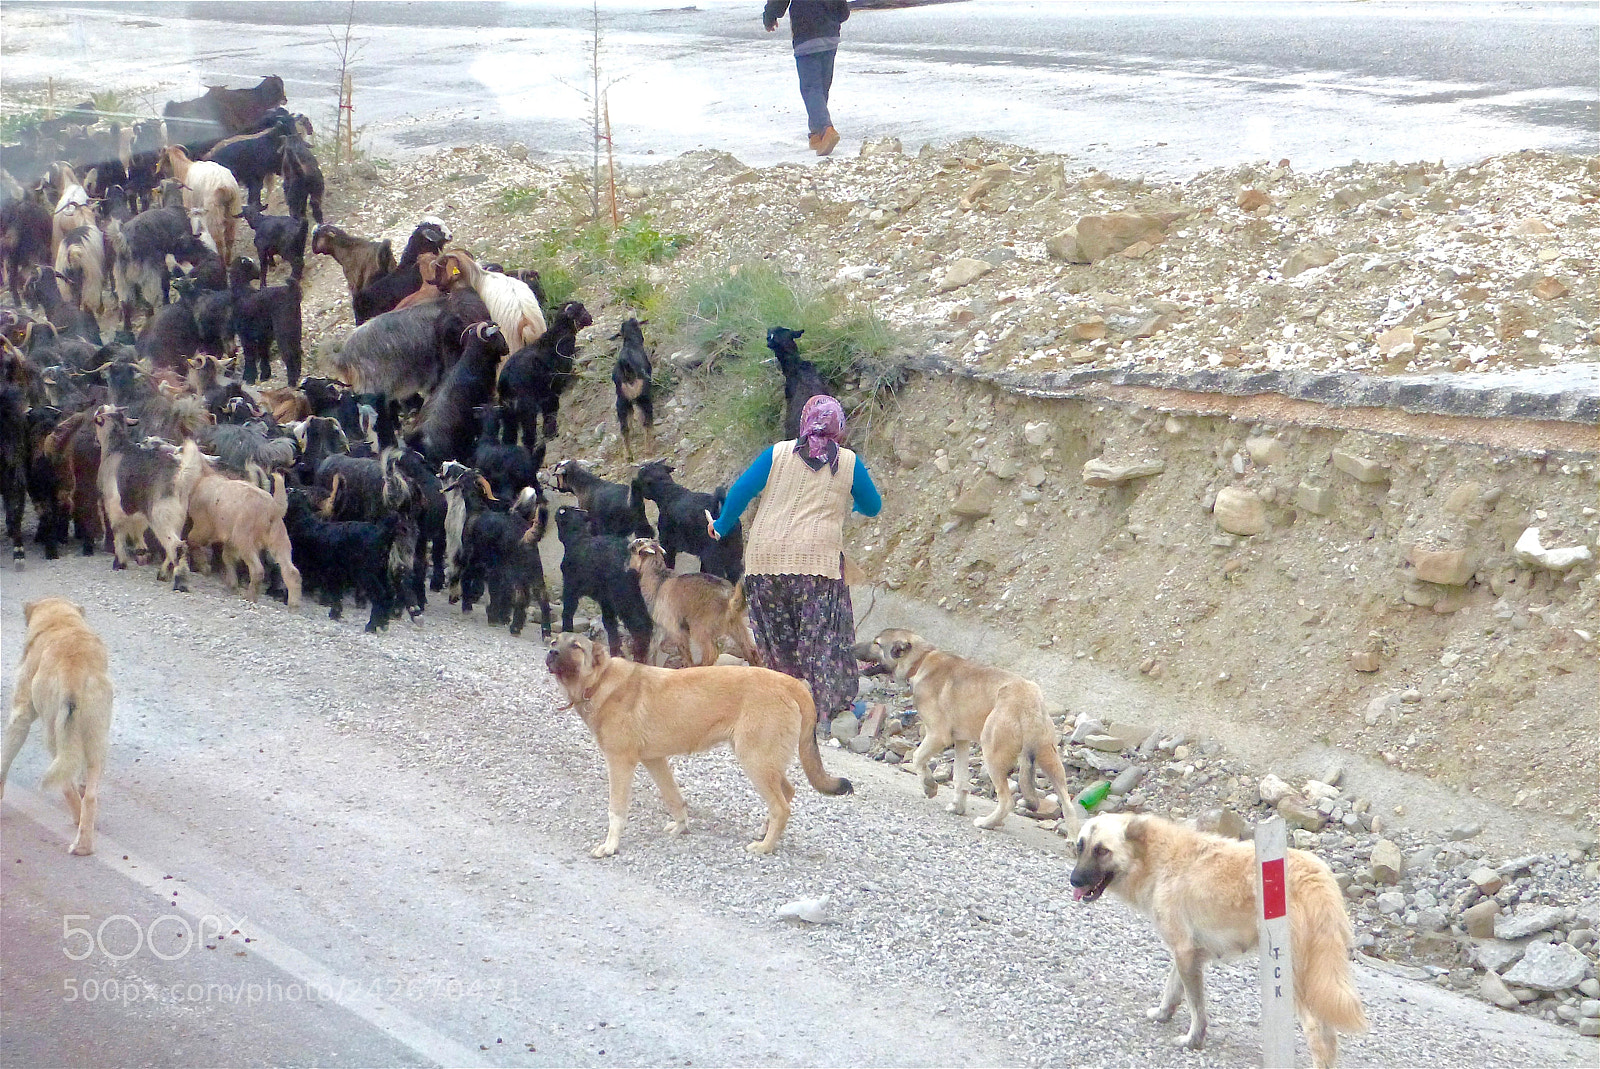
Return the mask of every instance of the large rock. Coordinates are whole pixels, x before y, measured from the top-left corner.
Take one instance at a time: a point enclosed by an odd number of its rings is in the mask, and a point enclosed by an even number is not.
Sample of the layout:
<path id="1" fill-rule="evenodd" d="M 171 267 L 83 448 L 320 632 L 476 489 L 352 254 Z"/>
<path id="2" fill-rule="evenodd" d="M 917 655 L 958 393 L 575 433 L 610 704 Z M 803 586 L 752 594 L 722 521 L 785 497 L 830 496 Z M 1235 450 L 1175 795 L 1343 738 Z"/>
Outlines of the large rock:
<path id="1" fill-rule="evenodd" d="M 1076 225 L 1058 233 L 1047 239 L 1045 244 L 1047 255 L 1051 258 L 1062 262 L 1083 264 L 1091 262 L 1080 249 Z"/>
<path id="2" fill-rule="evenodd" d="M 1490 939 L 1475 946 L 1472 953 L 1473 963 L 1482 969 L 1497 973 L 1503 972 L 1506 968 L 1521 958 L 1525 949 L 1523 944 Z"/>
<path id="3" fill-rule="evenodd" d="M 1104 215 L 1093 215 L 1081 217 L 1075 228 L 1077 247 L 1085 262 L 1094 263 L 1110 255 L 1120 252 L 1139 241 L 1146 241 L 1153 245 L 1158 243 L 1164 238 L 1163 221 L 1160 216 L 1133 212 L 1118 212 Z"/>
<path id="4" fill-rule="evenodd" d="M 1511 993 L 1504 982 L 1494 972 L 1487 972 L 1482 975 L 1479 981 L 1478 990 L 1479 996 L 1505 1010 L 1516 1010 L 1520 1004 L 1519 1000 Z"/>
<path id="5" fill-rule="evenodd" d="M 1261 534 L 1267 529 L 1266 506 L 1254 492 L 1244 488 L 1229 486 L 1218 491 L 1214 505 L 1213 514 L 1219 527 L 1232 534 L 1246 536 Z"/>
<path id="6" fill-rule="evenodd" d="M 1103 458 L 1095 458 L 1085 464 L 1082 473 L 1082 480 L 1085 485 L 1093 487 L 1106 487 L 1141 478 L 1159 474 L 1165 470 L 1165 463 L 1160 459 L 1117 464 L 1109 462 Z"/>
<path id="7" fill-rule="evenodd" d="M 1526 949 L 1522 957 L 1503 977 L 1507 985 L 1516 985 L 1547 992 L 1556 992 L 1576 987 L 1586 976 L 1590 967 L 1588 960 L 1580 951 L 1568 944 L 1532 943 Z"/>
<path id="8" fill-rule="evenodd" d="M 1316 245 L 1305 245 L 1294 250 L 1286 260 L 1281 269 L 1281 273 L 1284 278 L 1292 278 L 1309 269 L 1328 265 L 1338 258 L 1335 252 Z"/>
<path id="9" fill-rule="evenodd" d="M 1267 774 L 1260 782 L 1258 789 L 1258 796 L 1262 802 L 1275 806 L 1278 802 L 1294 793 L 1293 788 L 1286 782 L 1274 774 Z"/>
<path id="10" fill-rule="evenodd" d="M 1293 795 L 1279 801 L 1276 807 L 1277 811 L 1289 827 L 1312 832 L 1320 832 L 1327 824 L 1327 816 L 1301 798 Z"/>
<path id="11" fill-rule="evenodd" d="M 1462 924 L 1469 936 L 1479 939 L 1492 938 L 1494 919 L 1499 913 L 1499 904 L 1492 899 L 1486 899 L 1464 910 L 1461 915 Z"/>
<path id="12" fill-rule="evenodd" d="M 1498 917 L 1493 928 L 1496 939 L 1509 940 L 1521 938 L 1557 928 L 1568 920 L 1568 911 L 1559 906 L 1531 906 L 1518 909 L 1515 913 Z"/>
<path id="13" fill-rule="evenodd" d="M 1515 543 L 1513 554 L 1521 561 L 1546 568 L 1553 571 L 1561 571 L 1593 558 L 1588 546 L 1580 546 L 1557 549 L 1543 547 L 1540 527 L 1528 527 Z"/>
<path id="14" fill-rule="evenodd" d="M 938 293 L 949 292 L 968 285 L 993 270 L 993 265 L 984 260 L 968 257 L 963 257 L 951 263 L 937 289 Z"/>
<path id="15" fill-rule="evenodd" d="M 989 516 L 1000 492 L 1000 482 L 992 475 L 986 474 L 959 497 L 951 509 L 957 517 L 968 520 L 976 520 Z"/>
<path id="16" fill-rule="evenodd" d="M 1254 436 L 1246 439 L 1245 447 L 1254 465 L 1261 467 L 1281 466 L 1287 458 L 1287 448 L 1280 439 L 1272 436 Z"/>
<path id="17" fill-rule="evenodd" d="M 1388 477 L 1386 465 L 1368 458 L 1342 450 L 1333 450 L 1329 456 L 1335 468 L 1363 483 L 1379 483 L 1387 481 Z"/>
<path id="18" fill-rule="evenodd" d="M 1396 884 L 1404 871 L 1404 859 L 1398 846 L 1389 839 L 1381 839 L 1373 846 L 1370 856 L 1371 877 L 1374 883 Z"/>
<path id="19" fill-rule="evenodd" d="M 1224 807 L 1205 811 L 1196 818 L 1196 826 L 1198 830 L 1237 840 L 1243 840 L 1252 836 L 1254 830 L 1236 812 L 1229 808 Z"/>
<path id="20" fill-rule="evenodd" d="M 1431 549 L 1418 545 L 1413 545 L 1408 552 L 1408 559 L 1415 569 L 1417 578 L 1426 582 L 1454 586 L 1465 585 L 1471 578 L 1475 569 L 1475 563 L 1470 552 L 1464 549 Z"/>
<path id="21" fill-rule="evenodd" d="M 1305 482 L 1301 482 L 1294 493 L 1293 504 L 1298 508 L 1319 516 L 1329 515 L 1334 509 L 1334 494 L 1331 488 L 1314 486 Z"/>

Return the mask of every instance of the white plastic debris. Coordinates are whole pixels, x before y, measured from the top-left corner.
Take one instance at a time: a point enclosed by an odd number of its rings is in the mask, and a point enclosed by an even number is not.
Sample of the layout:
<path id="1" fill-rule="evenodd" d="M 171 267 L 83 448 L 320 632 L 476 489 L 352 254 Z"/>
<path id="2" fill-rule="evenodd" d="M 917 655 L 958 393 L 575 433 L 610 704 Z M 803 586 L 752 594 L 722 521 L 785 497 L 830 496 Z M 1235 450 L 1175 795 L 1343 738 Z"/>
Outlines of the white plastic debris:
<path id="1" fill-rule="evenodd" d="M 798 921 L 810 924 L 828 924 L 835 923 L 830 911 L 831 895 L 824 895 L 817 898 L 805 899 L 798 899 L 778 907 L 776 914 L 779 918 Z"/>

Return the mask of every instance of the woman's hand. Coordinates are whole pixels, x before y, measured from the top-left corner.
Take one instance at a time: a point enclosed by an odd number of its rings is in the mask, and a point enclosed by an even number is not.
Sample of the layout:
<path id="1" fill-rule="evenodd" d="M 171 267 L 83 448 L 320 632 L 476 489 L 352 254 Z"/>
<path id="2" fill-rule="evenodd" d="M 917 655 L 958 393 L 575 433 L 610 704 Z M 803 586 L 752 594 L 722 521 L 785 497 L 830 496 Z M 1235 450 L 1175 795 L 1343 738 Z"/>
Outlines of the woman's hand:
<path id="1" fill-rule="evenodd" d="M 714 540 L 720 541 L 720 537 L 715 528 L 715 521 L 708 509 L 704 513 L 707 523 L 707 528 L 709 536 Z"/>

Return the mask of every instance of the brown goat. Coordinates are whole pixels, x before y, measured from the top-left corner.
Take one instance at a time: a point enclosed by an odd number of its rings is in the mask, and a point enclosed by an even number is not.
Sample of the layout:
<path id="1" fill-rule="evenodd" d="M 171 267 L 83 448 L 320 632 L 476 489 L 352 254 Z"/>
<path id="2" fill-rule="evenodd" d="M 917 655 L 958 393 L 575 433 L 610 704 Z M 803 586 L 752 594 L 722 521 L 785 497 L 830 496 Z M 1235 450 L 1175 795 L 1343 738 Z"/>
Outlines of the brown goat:
<path id="1" fill-rule="evenodd" d="M 365 288 L 377 279 L 394 271 L 396 265 L 390 242 L 358 238 L 331 223 L 317 226 L 312 235 L 312 253 L 329 255 L 339 263 L 344 273 L 352 300 Z"/>
<path id="2" fill-rule="evenodd" d="M 417 304 L 439 299 L 452 288 L 452 284 L 462 278 L 458 268 L 442 288 L 435 283 L 435 271 L 434 266 L 438 258 L 437 254 L 427 251 L 423 251 L 417 255 L 417 265 L 423 281 L 419 289 L 404 297 L 395 305 L 396 309 L 406 308 Z"/>
<path id="3" fill-rule="evenodd" d="M 243 560 L 249 574 L 248 600 L 255 601 L 260 596 L 265 570 L 261 552 L 269 552 L 283 574 L 289 608 L 298 607 L 301 594 L 301 578 L 291 559 L 291 545 L 284 523 L 287 501 L 283 474 L 274 472 L 272 494 L 250 483 L 228 477 L 208 464 L 188 499 L 188 516 L 191 526 L 186 540 L 191 557 L 198 551 L 208 556 L 212 545 L 221 544 L 223 577 L 230 589 L 237 588 L 237 564 Z"/>
<path id="4" fill-rule="evenodd" d="M 669 642 L 675 645 L 689 667 L 713 665 L 718 657 L 718 638 L 728 637 L 737 655 L 752 665 L 763 666 L 748 625 L 743 588 L 720 577 L 702 572 L 673 574 L 666 568 L 663 549 L 654 539 L 633 539 L 627 568 L 639 574 L 640 589 L 655 624 L 648 663 L 659 664 L 660 646 Z"/>

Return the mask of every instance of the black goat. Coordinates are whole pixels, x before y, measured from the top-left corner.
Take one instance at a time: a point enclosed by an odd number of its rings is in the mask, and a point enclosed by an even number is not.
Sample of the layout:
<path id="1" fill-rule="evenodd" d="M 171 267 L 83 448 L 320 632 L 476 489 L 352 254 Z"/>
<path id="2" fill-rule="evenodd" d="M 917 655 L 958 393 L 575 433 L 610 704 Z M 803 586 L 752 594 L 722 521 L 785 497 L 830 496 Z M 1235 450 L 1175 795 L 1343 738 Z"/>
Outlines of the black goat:
<path id="1" fill-rule="evenodd" d="M 736 584 L 743 574 L 742 524 L 721 540 L 712 539 L 707 530 L 706 512 L 713 517 L 719 516 L 726 491 L 722 487 L 714 494 L 693 491 L 674 482 L 672 478 L 673 466 L 663 461 L 652 461 L 641 466 L 633 482 L 634 496 L 656 502 L 658 506 L 658 524 L 665 563 L 669 569 L 675 568 L 677 553 L 692 553 L 699 559 L 701 571 L 720 576 Z"/>
<path id="2" fill-rule="evenodd" d="M 494 323 L 478 323 L 466 328 L 462 336 L 463 354 L 445 374 L 438 387 L 429 396 L 422 407 L 418 427 L 408 438 L 408 444 L 437 466 L 448 460 L 466 461 L 472 458 L 477 438 L 477 428 L 474 422 L 474 412 L 494 397 L 496 370 L 508 349 L 504 337 Z"/>
<path id="3" fill-rule="evenodd" d="M 305 250 L 309 232 L 309 221 L 303 217 L 267 215 L 263 208 L 247 205 L 241 213 L 250 224 L 263 278 L 267 275 L 276 259 L 282 259 L 290 267 L 290 277 L 298 282 L 303 277 Z"/>
<path id="4" fill-rule="evenodd" d="M 0 259 L 4 266 L 6 283 L 15 306 L 20 307 L 22 303 L 21 290 L 27 269 L 52 265 L 51 236 L 53 219 L 51 209 L 41 202 L 36 191 L 13 190 L 0 209 Z"/>
<path id="5" fill-rule="evenodd" d="M 495 497 L 505 501 L 515 500 L 525 488 L 538 486 L 538 472 L 543 465 L 546 453 L 546 444 L 542 442 L 531 451 L 518 443 L 501 441 L 501 428 L 508 427 L 515 438 L 515 428 L 503 419 L 503 407 L 486 403 L 474 412 L 480 421 L 480 435 L 472 459 L 472 466 L 479 471 L 488 482 Z"/>
<path id="6" fill-rule="evenodd" d="M 315 480 L 316 472 L 322 461 L 331 456 L 348 453 L 349 446 L 347 437 L 338 419 L 313 415 L 299 423 L 289 425 L 295 436 L 300 454 L 292 470 L 301 484 L 312 484 Z"/>
<path id="7" fill-rule="evenodd" d="M 124 331 L 132 333 L 132 317 L 135 305 L 141 303 L 152 311 L 169 303 L 171 275 L 167 259 L 169 255 L 179 260 L 199 255 L 190 247 L 197 243 L 186 210 L 179 204 L 152 208 L 111 229 L 109 234 L 114 254 L 112 274 L 122 313 Z"/>
<path id="8" fill-rule="evenodd" d="M 24 387 L 19 383 L 8 381 L 0 385 L 0 498 L 3 502 L 6 532 L 11 541 L 14 566 L 21 570 L 25 556 L 23 526 L 27 501 L 28 477 L 31 462 L 27 404 Z"/>
<path id="9" fill-rule="evenodd" d="M 137 338 L 135 346 L 141 360 L 147 361 L 152 368 L 166 368 L 178 374 L 187 374 L 189 360 L 201 351 L 202 340 L 195 316 L 195 304 L 188 287 L 178 287 L 178 301 L 158 308 L 146 321 Z"/>
<path id="10" fill-rule="evenodd" d="M 355 321 L 358 325 L 375 316 L 391 310 L 405 298 L 418 290 L 422 285 L 423 280 L 419 258 L 424 253 L 439 254 L 452 236 L 439 220 L 430 217 L 423 220 L 414 230 L 393 270 L 370 283 L 354 296 L 352 302 Z"/>
<path id="11" fill-rule="evenodd" d="M 631 423 L 633 412 L 637 410 L 646 435 L 646 452 L 654 452 L 652 362 L 644 344 L 640 321 L 631 317 L 622 323 L 616 338 L 622 341 L 612 373 L 616 403 L 616 412 L 624 444 L 626 457 L 631 462 L 633 458 Z"/>
<path id="12" fill-rule="evenodd" d="M 239 135 L 225 139 L 214 146 L 203 158 L 226 167 L 246 190 L 248 204 L 261 210 L 263 188 L 269 176 L 278 175 L 281 171 L 282 148 L 288 138 L 295 135 L 294 117 L 283 111 L 261 132 Z"/>
<path id="13" fill-rule="evenodd" d="M 784 378 L 785 411 L 783 432 L 785 439 L 793 439 L 799 436 L 801 414 L 806 403 L 811 397 L 821 395 L 833 396 L 832 390 L 813 363 L 800 357 L 797 342 L 804 332 L 781 327 L 771 327 L 767 335 L 767 345 L 774 355 Z"/>
<path id="14" fill-rule="evenodd" d="M 557 417 L 560 397 L 575 381 L 576 333 L 593 323 L 592 317 L 580 302 L 570 301 L 562 305 L 538 340 L 513 354 L 501 372 L 498 383 L 500 398 L 520 430 L 523 444 L 531 449 L 541 440 L 539 423 L 542 418 L 544 440 L 557 435 Z"/>
<path id="15" fill-rule="evenodd" d="M 349 591 L 359 592 L 370 604 L 370 615 L 364 630 L 371 633 L 387 626 L 394 613 L 394 592 L 388 576 L 389 561 L 400 520 L 391 514 L 375 522 L 331 521 L 318 514 L 304 490 L 295 487 L 288 492 L 288 505 L 284 523 L 291 542 L 292 563 L 300 571 L 304 590 L 319 594 L 323 603 L 330 606 L 329 618 L 342 619 L 343 597 Z"/>
<path id="16" fill-rule="evenodd" d="M 52 268 L 42 266 L 23 288 L 23 297 L 43 310 L 49 323 L 59 335 L 75 337 L 98 346 L 103 344 L 98 323 L 94 315 L 63 297 L 60 287 L 63 276 Z"/>
<path id="17" fill-rule="evenodd" d="M 626 538 L 592 533 L 590 519 L 584 510 L 567 506 L 557 510 L 556 521 L 558 536 L 563 546 L 561 631 L 570 633 L 579 600 L 586 595 L 599 604 L 611 654 L 621 657 L 621 639 L 618 618 L 628 629 L 634 661 L 647 664 L 653 622 L 640 590 L 637 573 L 628 570 L 629 542 Z"/>
<path id="18" fill-rule="evenodd" d="M 256 264 L 246 256 L 235 259 L 231 273 L 232 329 L 239 341 L 244 361 L 244 383 L 249 384 L 267 380 L 271 373 L 271 347 L 275 342 L 285 366 L 285 377 L 288 385 L 293 386 L 299 382 L 303 356 L 302 343 L 301 293 L 299 283 L 293 277 L 284 285 L 253 288 L 251 282 L 260 274 Z"/>
<path id="19" fill-rule="evenodd" d="M 452 509 L 461 509 L 460 583 L 463 612 L 470 612 L 476 599 L 488 592 L 487 621 L 491 626 L 509 625 L 510 634 L 519 635 L 525 626 L 528 607 L 536 594 L 541 608 L 541 634 L 548 639 L 551 632 L 550 606 L 539 547 L 549 521 L 548 506 L 536 489 L 530 490 L 509 510 L 489 495 L 488 483 L 473 469 L 465 469 L 455 474 L 445 490 Z"/>
<path id="20" fill-rule="evenodd" d="M 60 546 L 69 540 L 75 486 L 70 463 L 60 463 L 47 447 L 64 418 L 61 409 L 51 406 L 35 406 L 27 412 L 28 453 L 27 492 L 34 505 L 37 520 L 36 540 L 44 545 L 46 560 L 58 559 Z"/>
<path id="21" fill-rule="evenodd" d="M 595 525 L 596 533 L 631 538 L 637 537 L 654 538 L 654 533 L 647 519 L 643 498 L 635 494 L 631 486 L 607 481 L 586 470 L 574 460 L 566 459 L 557 464 L 554 470 L 556 489 L 574 495 L 578 500 L 579 506 Z"/>
<path id="22" fill-rule="evenodd" d="M 322 202 L 325 190 L 325 182 L 316 157 L 309 144 L 299 135 L 286 138 L 281 149 L 281 173 L 283 181 L 285 201 L 292 215 L 303 218 L 309 205 L 310 213 L 319 226 L 323 223 Z"/>

